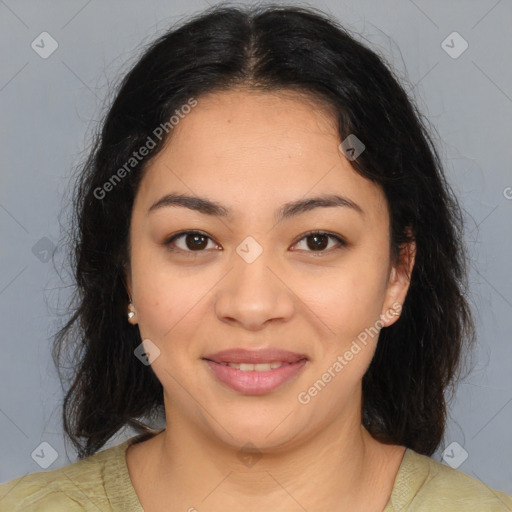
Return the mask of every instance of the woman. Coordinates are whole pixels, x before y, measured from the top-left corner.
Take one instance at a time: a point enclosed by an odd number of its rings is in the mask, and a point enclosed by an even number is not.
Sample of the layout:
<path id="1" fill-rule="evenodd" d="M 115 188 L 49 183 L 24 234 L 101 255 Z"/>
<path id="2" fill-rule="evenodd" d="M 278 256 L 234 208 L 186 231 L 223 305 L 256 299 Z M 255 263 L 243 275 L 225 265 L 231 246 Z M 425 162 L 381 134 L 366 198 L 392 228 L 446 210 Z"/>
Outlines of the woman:
<path id="1" fill-rule="evenodd" d="M 65 343 L 77 342 L 77 369 L 64 404 L 64 427 L 82 460 L 60 469 L 22 477 L 2 486 L 2 510 L 220 511 L 228 508 L 247 511 L 342 510 L 363 511 L 512 511 L 512 498 L 429 458 L 443 440 L 446 412 L 445 390 L 454 383 L 474 335 L 471 315 L 464 296 L 465 270 L 459 209 L 444 178 L 439 158 L 418 112 L 383 61 L 318 11 L 293 7 L 217 8 L 207 11 L 155 41 L 125 78 L 78 180 L 75 199 L 76 219 L 75 259 L 78 309 L 56 338 L 54 356 L 59 362 Z M 140 428 L 142 433 L 115 447 L 96 453 L 125 425 Z M 160 414 L 165 418 L 165 429 L 143 426 Z"/>

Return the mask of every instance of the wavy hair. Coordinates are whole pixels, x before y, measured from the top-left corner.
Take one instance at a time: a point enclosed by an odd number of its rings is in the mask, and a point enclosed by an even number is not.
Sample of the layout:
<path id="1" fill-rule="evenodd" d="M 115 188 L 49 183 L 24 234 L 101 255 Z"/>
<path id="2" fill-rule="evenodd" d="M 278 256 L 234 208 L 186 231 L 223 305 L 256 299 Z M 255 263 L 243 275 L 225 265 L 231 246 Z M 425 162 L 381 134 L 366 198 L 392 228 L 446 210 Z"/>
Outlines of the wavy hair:
<path id="1" fill-rule="evenodd" d="M 124 426 L 150 433 L 152 416 L 163 412 L 163 388 L 150 366 L 141 365 L 133 351 L 141 342 L 139 329 L 126 321 L 128 298 L 125 281 L 129 260 L 129 231 L 131 214 L 137 189 L 149 161 L 161 150 L 169 136 L 154 140 L 156 146 L 104 194 L 99 192 L 160 126 L 193 97 L 199 100 L 202 94 L 242 87 L 263 91 L 294 91 L 326 103 L 337 122 L 340 140 L 354 133 L 367 148 L 352 164 L 356 172 L 380 186 L 386 196 L 390 214 L 390 245 L 395 258 L 405 243 L 415 240 L 416 258 L 400 321 L 381 330 L 376 352 L 363 378 L 362 423 L 374 438 L 384 443 L 404 445 L 422 454 L 431 455 L 442 441 L 446 424 L 448 387 L 453 391 L 462 366 L 462 357 L 474 340 L 474 326 L 466 295 L 466 258 L 462 240 L 462 212 L 444 175 L 441 162 L 426 121 L 387 63 L 334 20 L 314 8 L 277 5 L 235 7 L 219 5 L 198 14 L 154 40 L 121 81 L 85 161 L 79 167 L 73 193 L 73 215 L 70 240 L 70 259 L 76 284 L 69 321 L 56 333 L 51 351 L 62 383 L 61 362 L 67 350 L 71 350 L 71 373 L 62 409 L 64 429 L 81 458 L 94 454 Z"/>

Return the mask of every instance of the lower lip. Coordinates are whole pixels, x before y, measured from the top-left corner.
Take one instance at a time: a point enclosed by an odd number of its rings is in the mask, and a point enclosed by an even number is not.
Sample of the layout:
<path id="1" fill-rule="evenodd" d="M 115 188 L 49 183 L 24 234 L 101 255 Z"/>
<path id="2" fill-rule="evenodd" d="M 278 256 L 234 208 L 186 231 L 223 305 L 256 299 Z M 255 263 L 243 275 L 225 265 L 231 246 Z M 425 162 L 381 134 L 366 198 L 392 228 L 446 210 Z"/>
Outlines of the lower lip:
<path id="1" fill-rule="evenodd" d="M 267 371 L 243 371 L 211 361 L 205 359 L 205 361 L 219 380 L 234 390 L 245 394 L 254 395 L 259 395 L 271 392 L 275 390 L 298 374 L 305 365 L 307 361 L 303 360 L 290 364 L 285 364 L 278 368 Z"/>

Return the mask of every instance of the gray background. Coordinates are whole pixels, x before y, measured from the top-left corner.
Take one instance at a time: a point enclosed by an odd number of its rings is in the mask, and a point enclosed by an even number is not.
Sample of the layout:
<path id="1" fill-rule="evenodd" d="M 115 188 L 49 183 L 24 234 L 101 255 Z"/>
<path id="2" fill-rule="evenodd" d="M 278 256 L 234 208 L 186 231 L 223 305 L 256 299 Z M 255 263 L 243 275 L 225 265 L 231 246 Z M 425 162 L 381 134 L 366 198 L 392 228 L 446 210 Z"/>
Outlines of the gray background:
<path id="1" fill-rule="evenodd" d="M 96 127 L 111 87 L 136 59 L 141 44 L 150 42 L 172 23 L 209 5 L 199 0 L 173 1 L 26 1 L 0 0 L 1 65 L 0 70 L 1 145 L 0 196 L 0 307 L 2 322 L 0 408 L 0 483 L 42 469 L 31 454 L 41 452 L 40 443 L 48 442 L 58 454 L 49 471 L 77 460 L 71 445 L 63 440 L 61 422 L 62 393 L 50 355 L 49 339 L 69 292 L 69 272 L 64 270 L 60 278 L 48 257 L 60 239 L 59 220 L 71 170 L 84 155 L 92 130 Z M 355 1 L 324 0 L 309 3 L 337 17 L 348 28 L 361 34 L 372 47 L 389 59 L 438 132 L 448 176 L 467 214 L 467 241 L 473 259 L 470 276 L 472 300 L 478 327 L 478 348 L 474 354 L 474 371 L 461 383 L 451 407 L 447 441 L 433 457 L 441 461 L 443 450 L 454 441 L 444 460 L 495 488 L 512 494 L 512 279 L 510 269 L 512 218 L 512 1 Z M 30 45 L 45 30 L 58 42 L 58 49 L 44 60 Z M 455 59 L 448 54 L 441 43 L 456 30 L 470 46 Z M 444 43 L 452 53 L 461 51 L 463 42 L 453 37 Z M 125 430 L 106 446 L 111 446 L 134 434 Z M 64 251 L 57 249 L 55 256 L 57 263 Z"/>

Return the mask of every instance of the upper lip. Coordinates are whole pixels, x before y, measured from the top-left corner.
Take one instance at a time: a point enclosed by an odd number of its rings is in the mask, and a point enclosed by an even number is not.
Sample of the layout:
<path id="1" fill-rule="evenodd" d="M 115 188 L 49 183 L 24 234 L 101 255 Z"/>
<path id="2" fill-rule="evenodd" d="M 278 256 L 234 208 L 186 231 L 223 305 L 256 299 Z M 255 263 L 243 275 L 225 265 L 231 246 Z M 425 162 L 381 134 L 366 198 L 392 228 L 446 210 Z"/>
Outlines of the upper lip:
<path id="1" fill-rule="evenodd" d="M 244 363 L 251 364 L 270 362 L 280 362 L 293 363 L 303 359 L 307 359 L 306 355 L 275 348 L 270 348 L 251 350 L 239 348 L 225 350 L 207 355 L 202 358 L 218 363 Z"/>

